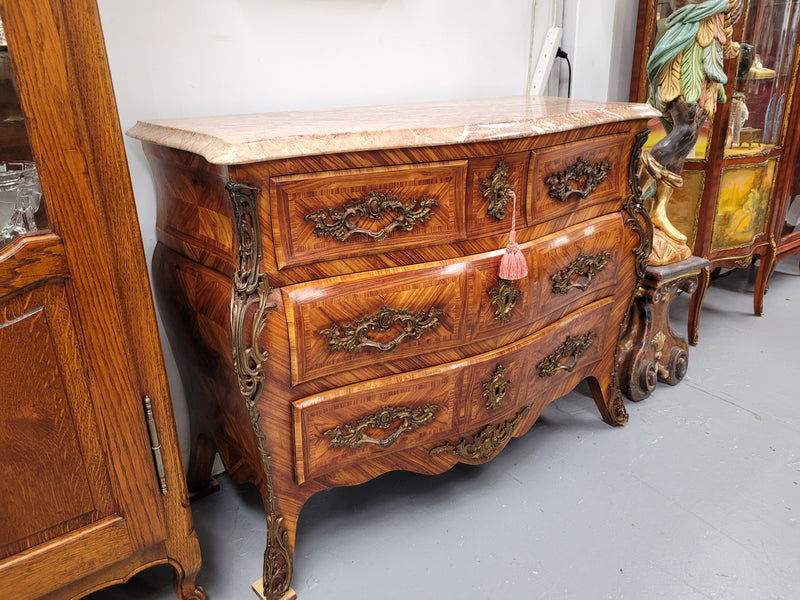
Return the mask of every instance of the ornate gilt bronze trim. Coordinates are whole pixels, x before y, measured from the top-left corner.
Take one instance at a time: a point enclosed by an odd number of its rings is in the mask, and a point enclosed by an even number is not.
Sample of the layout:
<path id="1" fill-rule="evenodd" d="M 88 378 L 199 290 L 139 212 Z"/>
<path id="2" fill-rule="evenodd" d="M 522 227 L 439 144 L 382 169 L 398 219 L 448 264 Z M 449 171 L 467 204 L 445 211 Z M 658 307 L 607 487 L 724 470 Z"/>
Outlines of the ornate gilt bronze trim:
<path id="1" fill-rule="evenodd" d="M 636 258 L 636 271 L 640 284 L 645 275 L 653 243 L 653 226 L 649 214 L 642 205 L 638 171 L 642 149 L 649 135 L 649 128 L 636 135 L 633 149 L 629 166 L 629 185 L 632 192 L 625 204 L 624 209 L 628 216 L 625 221 L 639 237 L 640 244 L 632 250 Z"/>
<path id="2" fill-rule="evenodd" d="M 505 378 L 506 371 L 502 365 L 498 365 L 490 381 L 483 383 L 483 397 L 486 398 L 486 408 L 489 410 L 494 410 L 501 407 L 502 400 L 509 390 L 511 382 Z"/>
<path id="3" fill-rule="evenodd" d="M 567 294 L 571 289 L 575 288 L 584 291 L 586 290 L 595 276 L 607 266 L 612 256 L 610 252 L 605 252 L 599 255 L 588 255 L 581 252 L 577 258 L 566 268 L 553 275 L 551 279 L 553 283 L 552 289 L 552 293 L 557 294 Z"/>
<path id="4" fill-rule="evenodd" d="M 499 220 L 503 220 L 506 215 L 505 206 L 514 201 L 510 193 L 514 188 L 508 182 L 508 175 L 509 169 L 504 160 L 500 160 L 490 179 L 485 179 L 481 182 L 481 186 L 483 193 L 483 197 L 489 201 L 487 213 Z"/>
<path id="5" fill-rule="evenodd" d="M 385 352 L 390 352 L 406 339 L 419 339 L 422 334 L 439 326 L 439 318 L 447 315 L 444 310 L 433 307 L 426 313 L 422 311 L 416 314 L 407 309 L 394 309 L 384 306 L 374 315 L 364 317 L 352 325 L 346 324 L 333 326 L 332 328 L 321 330 L 319 334 L 330 338 L 329 347 L 331 351 L 344 351 L 352 353 L 359 352 L 367 347 L 372 347 Z M 388 343 L 383 343 L 367 339 L 367 333 L 373 331 L 387 331 L 398 324 L 402 324 L 403 328 L 400 334 Z"/>
<path id="6" fill-rule="evenodd" d="M 398 196 L 384 194 L 373 190 L 366 198 L 344 204 L 341 209 L 331 208 L 323 209 L 307 214 L 305 219 L 315 223 L 314 232 L 318 237 L 330 236 L 340 242 L 348 241 L 355 234 L 366 236 L 374 241 L 383 241 L 396 229 L 409 232 L 419 223 L 423 223 L 432 217 L 434 208 L 439 205 L 438 201 L 423 195 L 421 199 L 413 199 L 406 203 L 402 202 Z M 382 218 L 385 213 L 394 213 L 395 217 L 390 224 L 376 231 L 359 227 L 351 222 L 352 217 L 361 217 L 376 221 Z"/>
<path id="7" fill-rule="evenodd" d="M 549 377 L 554 375 L 560 370 L 564 370 L 568 372 L 572 372 L 576 366 L 580 358 L 592 344 L 597 337 L 596 332 L 590 332 L 586 334 L 578 336 L 569 336 L 555 352 L 545 357 L 537 366 L 540 377 Z M 568 363 L 564 363 L 565 359 L 570 359 Z"/>
<path id="8" fill-rule="evenodd" d="M 383 406 L 375 413 L 361 418 L 355 425 L 347 424 L 325 431 L 323 435 L 332 438 L 330 444 L 331 448 L 346 448 L 355 449 L 360 447 L 365 443 L 377 445 L 380 449 L 385 449 L 393 445 L 401 435 L 411 432 L 433 421 L 440 407 L 434 404 L 427 404 L 423 407 L 413 409 L 405 407 L 395 407 Z M 388 429 L 396 421 L 400 422 L 399 426 L 389 437 L 381 439 L 368 435 L 367 431 L 371 429 Z"/>
<path id="9" fill-rule="evenodd" d="M 267 300 L 271 290 L 265 275 L 259 272 L 262 250 L 257 208 L 259 188 L 230 181 L 226 186 L 232 203 L 236 233 L 236 263 L 233 277 L 230 316 L 233 351 L 233 365 L 238 377 L 240 390 L 247 406 L 250 420 L 255 434 L 266 481 L 268 501 L 266 506 L 267 540 L 264 557 L 263 578 L 264 594 L 268 600 L 277 600 L 286 594 L 290 588 L 293 566 L 288 540 L 288 533 L 283 524 L 283 517 L 277 514 L 275 493 L 271 475 L 270 458 L 266 450 L 266 440 L 257 403 L 263 392 L 265 375 L 262 364 L 270 355 L 259 347 L 259 339 L 266 324 L 267 312 L 277 306 Z"/>
<path id="10" fill-rule="evenodd" d="M 639 167 L 643 147 L 649 136 L 649 128 L 636 134 L 629 164 L 628 175 L 629 188 L 631 192 L 624 206 L 624 210 L 628 216 L 624 221 L 639 238 L 639 243 L 632 251 L 635 257 L 637 281 L 632 293 L 625 316 L 620 324 L 611 383 L 609 389 L 610 401 L 608 407 L 612 423 L 616 425 L 622 425 L 626 423 L 629 417 L 624 405 L 619 386 L 619 359 L 621 343 L 627 329 L 633 304 L 638 290 L 646 273 L 649 257 L 652 250 L 653 238 L 653 226 L 649 214 L 642 205 L 642 192 L 639 180 Z"/>
<path id="11" fill-rule="evenodd" d="M 495 318 L 507 323 L 511 318 L 511 314 L 517 302 L 522 297 L 522 291 L 515 288 L 514 281 L 500 278 L 499 281 L 499 287 L 490 289 L 488 293 L 491 299 L 491 304 L 496 307 Z"/>
<path id="12" fill-rule="evenodd" d="M 513 420 L 498 425 L 490 424 L 474 435 L 472 441 L 463 438 L 457 444 L 447 443 L 429 450 L 431 455 L 446 453 L 453 454 L 467 460 L 486 460 L 498 453 L 512 437 L 515 430 L 531 409 L 530 405 L 518 413 Z"/>
<path id="13" fill-rule="evenodd" d="M 549 176 L 544 182 L 550 187 L 549 196 L 558 201 L 566 202 L 572 194 L 577 194 L 580 198 L 585 199 L 596 190 L 597 186 L 605 180 L 612 165 L 604 161 L 599 163 L 590 163 L 582 158 L 578 158 L 574 164 L 564 171 Z M 569 185 L 572 180 L 583 188 L 576 188 Z"/>

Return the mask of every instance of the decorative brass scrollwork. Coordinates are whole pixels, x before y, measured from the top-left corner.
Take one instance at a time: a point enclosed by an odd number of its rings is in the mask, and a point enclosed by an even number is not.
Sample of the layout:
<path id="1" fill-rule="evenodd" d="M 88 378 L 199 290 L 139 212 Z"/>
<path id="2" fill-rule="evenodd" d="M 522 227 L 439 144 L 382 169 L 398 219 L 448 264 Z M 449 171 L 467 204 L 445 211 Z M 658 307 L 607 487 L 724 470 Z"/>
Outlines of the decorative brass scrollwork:
<path id="1" fill-rule="evenodd" d="M 508 392 L 511 382 L 505 378 L 505 370 L 502 365 L 498 365 L 490 381 L 483 383 L 483 397 L 487 399 L 486 404 L 487 409 L 492 410 L 500 408 L 502 400 Z"/>
<path id="2" fill-rule="evenodd" d="M 429 450 L 431 455 L 446 453 L 454 454 L 464 459 L 471 460 L 488 459 L 497 453 L 511 438 L 515 430 L 531 409 L 530 405 L 518 413 L 514 419 L 498 425 L 489 425 L 473 436 L 472 442 L 464 438 L 457 444 L 447 443 Z"/>
<path id="3" fill-rule="evenodd" d="M 581 252 L 576 260 L 575 260 L 566 268 L 553 275 L 551 279 L 553 283 L 552 289 L 552 293 L 557 294 L 566 294 L 573 288 L 585 291 L 588 287 L 595 276 L 606 267 L 612 256 L 610 252 L 605 252 L 599 255 L 588 255 Z"/>
<path id="4" fill-rule="evenodd" d="M 329 347 L 330 351 L 346 351 L 352 353 L 360 352 L 364 347 L 373 347 L 385 352 L 393 351 L 404 339 L 419 339 L 424 332 L 434 329 L 440 325 L 439 318 L 447 315 L 444 310 L 433 307 L 426 313 L 422 311 L 416 314 L 407 309 L 394 309 L 384 306 L 374 315 L 365 317 L 359 320 L 353 325 L 346 324 L 319 331 L 319 334 L 330 338 Z M 368 332 L 375 331 L 387 331 L 398 324 L 402 324 L 403 328 L 400 334 L 388 343 L 383 343 L 371 340 L 366 337 Z"/>
<path id="5" fill-rule="evenodd" d="M 385 240 L 396 228 L 405 231 L 412 231 L 417 224 L 429 220 L 433 214 L 433 209 L 439 205 L 437 200 L 424 196 L 419 200 L 413 199 L 403 204 L 398 196 L 384 194 L 373 190 L 366 198 L 344 204 L 341 209 L 331 208 L 319 210 L 306 215 L 306 219 L 315 223 L 314 232 L 318 237 L 329 236 L 341 242 L 347 241 L 355 234 L 363 235 L 375 241 Z M 352 217 L 365 217 L 375 221 L 384 217 L 385 213 L 395 213 L 394 219 L 386 226 L 376 231 L 359 227 L 351 222 Z"/>
<path id="6" fill-rule="evenodd" d="M 386 449 L 394 444 L 401 435 L 411 432 L 433 421 L 440 407 L 434 404 L 427 404 L 424 406 L 413 410 L 406 407 L 395 408 L 383 406 L 374 414 L 363 417 L 354 425 L 346 424 L 324 432 L 325 436 L 333 438 L 330 443 L 331 448 L 346 448 L 355 449 L 360 447 L 364 444 L 373 444 L 382 449 Z M 383 439 L 370 436 L 367 431 L 371 429 L 388 429 L 397 421 L 401 422 L 396 430 L 389 436 Z"/>
<path id="7" fill-rule="evenodd" d="M 233 348 L 233 365 L 238 377 L 240 390 L 248 410 L 251 425 L 255 434 L 266 482 L 268 500 L 266 510 L 267 539 L 264 559 L 262 580 L 265 596 L 270 600 L 281 598 L 289 591 L 293 572 L 293 565 L 284 518 L 276 512 L 276 499 L 270 467 L 271 458 L 267 451 L 262 419 L 256 404 L 263 393 L 265 377 L 262 364 L 270 355 L 259 347 L 259 340 L 265 326 L 268 311 L 276 307 L 276 303 L 266 302 L 271 290 L 265 275 L 259 272 L 262 250 L 257 205 L 260 188 L 230 181 L 226 186 L 232 203 L 236 230 L 236 266 L 233 274 L 230 319 Z"/>
<path id="8" fill-rule="evenodd" d="M 576 194 L 583 199 L 587 198 L 607 176 L 610 169 L 610 164 L 606 162 L 596 163 L 590 163 L 579 157 L 574 164 L 564 171 L 550 176 L 544 182 L 550 186 L 549 195 L 553 199 L 564 202 L 572 195 Z M 577 182 L 583 188 L 575 188 L 570 185 L 570 181 Z"/>
<path id="9" fill-rule="evenodd" d="M 484 179 L 481 183 L 484 198 L 489 200 L 489 204 L 486 212 L 498 220 L 503 220 L 506 215 L 505 209 L 506 205 L 513 202 L 513 198 L 510 193 L 515 190 L 508 182 L 508 174 L 509 170 L 504 160 L 500 160 L 490 179 Z"/>
<path id="10" fill-rule="evenodd" d="M 491 304 L 495 306 L 495 318 L 507 323 L 511 318 L 511 314 L 517 302 L 522 297 L 522 291 L 515 288 L 513 281 L 505 279 L 499 279 L 499 287 L 489 290 L 488 293 L 491 298 Z"/>
<path id="11" fill-rule="evenodd" d="M 554 375 L 560 370 L 573 371 L 579 359 L 591 345 L 597 336 L 596 332 L 591 332 L 580 336 L 569 336 L 554 353 L 544 358 L 537 366 L 540 377 L 549 377 Z"/>

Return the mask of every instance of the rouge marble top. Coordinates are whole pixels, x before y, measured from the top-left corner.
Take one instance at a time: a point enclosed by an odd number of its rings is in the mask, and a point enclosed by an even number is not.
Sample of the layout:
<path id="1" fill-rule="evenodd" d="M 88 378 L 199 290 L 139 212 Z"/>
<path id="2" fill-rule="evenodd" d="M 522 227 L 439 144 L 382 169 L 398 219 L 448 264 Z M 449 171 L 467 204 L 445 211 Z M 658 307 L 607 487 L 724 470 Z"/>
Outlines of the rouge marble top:
<path id="1" fill-rule="evenodd" d="M 130 136 L 145 141 L 198 154 L 211 163 L 231 165 L 329 153 L 489 141 L 552 133 L 598 124 L 660 116 L 656 110 L 645 104 L 599 102 L 539 96 L 531 97 L 513 97 L 350 108 L 140 121 L 126 133 Z"/>

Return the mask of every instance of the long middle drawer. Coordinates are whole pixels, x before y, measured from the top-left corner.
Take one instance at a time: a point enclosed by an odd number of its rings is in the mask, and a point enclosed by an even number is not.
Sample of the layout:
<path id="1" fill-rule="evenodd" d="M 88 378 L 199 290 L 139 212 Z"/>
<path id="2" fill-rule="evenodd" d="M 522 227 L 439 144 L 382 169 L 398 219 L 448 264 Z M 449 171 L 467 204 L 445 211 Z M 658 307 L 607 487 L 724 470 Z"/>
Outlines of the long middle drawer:
<path id="1" fill-rule="evenodd" d="M 397 361 L 412 357 L 418 360 L 428 354 L 522 329 L 546 315 L 565 312 L 597 298 L 615 282 L 622 247 L 623 219 L 618 213 L 604 216 L 520 246 L 529 266 L 529 276 L 513 283 L 498 278 L 498 269 L 503 249 L 462 259 L 434 262 L 398 269 L 385 269 L 288 286 L 282 289 L 289 333 L 292 384 L 296 385 L 340 372 L 351 371 L 388 360 Z M 422 363 L 433 365 L 440 361 L 433 358 Z"/>

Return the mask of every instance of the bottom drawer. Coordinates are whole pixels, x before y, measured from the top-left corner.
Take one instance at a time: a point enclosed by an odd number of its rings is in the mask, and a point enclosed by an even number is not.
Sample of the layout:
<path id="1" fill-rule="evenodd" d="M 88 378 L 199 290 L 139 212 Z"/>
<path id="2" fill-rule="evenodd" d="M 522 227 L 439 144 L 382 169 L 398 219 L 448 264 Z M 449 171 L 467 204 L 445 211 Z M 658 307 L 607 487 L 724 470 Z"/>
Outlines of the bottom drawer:
<path id="1" fill-rule="evenodd" d="M 603 355 L 614 299 L 606 298 L 573 313 L 558 322 L 515 343 L 477 356 L 439 366 L 368 381 L 339 388 L 296 401 L 293 405 L 296 479 L 300 483 L 359 462 L 463 434 L 488 421 L 500 418 L 535 401 L 540 407 L 567 392 L 590 374 Z"/>

